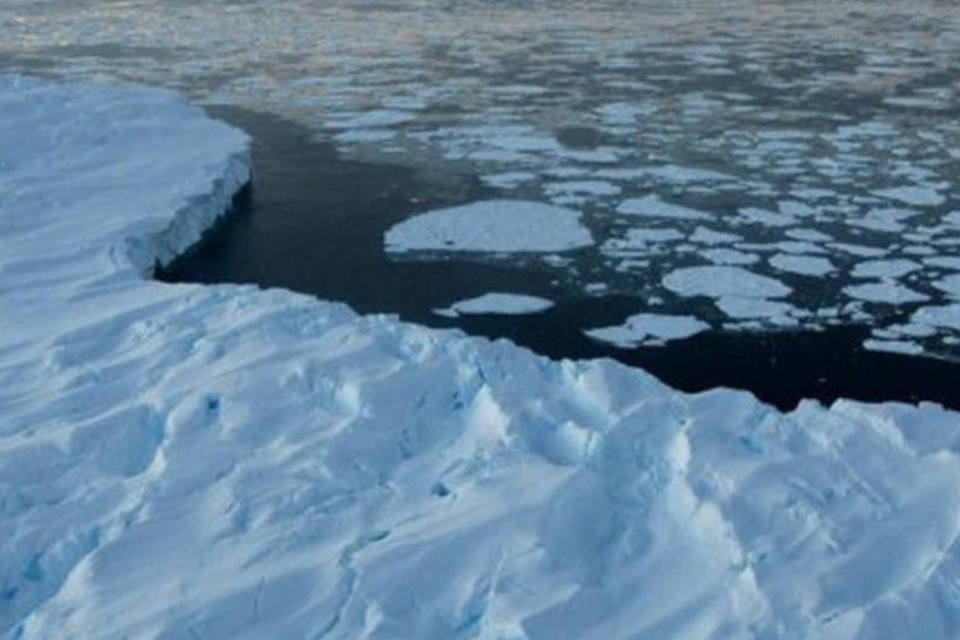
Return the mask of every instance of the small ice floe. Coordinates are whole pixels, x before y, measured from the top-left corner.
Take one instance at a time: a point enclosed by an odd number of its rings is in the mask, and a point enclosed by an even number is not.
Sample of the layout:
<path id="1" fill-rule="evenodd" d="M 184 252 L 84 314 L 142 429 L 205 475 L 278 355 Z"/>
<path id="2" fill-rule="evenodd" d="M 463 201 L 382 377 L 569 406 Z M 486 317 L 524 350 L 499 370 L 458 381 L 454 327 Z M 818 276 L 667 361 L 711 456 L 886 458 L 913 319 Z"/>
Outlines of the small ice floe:
<path id="1" fill-rule="evenodd" d="M 438 315 L 446 317 L 455 317 L 462 315 L 495 314 L 502 315 L 522 315 L 542 312 L 552 307 L 554 303 L 547 299 L 535 296 L 509 293 L 492 292 L 470 299 L 459 301 L 445 309 L 436 309 L 432 312 Z"/>
<path id="2" fill-rule="evenodd" d="M 916 262 L 908 259 L 893 259 L 889 260 L 870 260 L 858 263 L 854 268 L 851 275 L 856 278 L 889 278 L 896 279 L 915 271 L 922 266 Z"/>
<path id="3" fill-rule="evenodd" d="M 675 229 L 669 228 L 632 228 L 627 230 L 625 237 L 621 238 L 611 238 L 604 243 L 601 250 L 605 255 L 616 256 L 626 253 L 631 255 L 640 252 L 650 252 L 653 246 L 660 245 L 670 242 L 675 242 L 686 238 L 683 234 Z"/>
<path id="4" fill-rule="evenodd" d="M 960 303 L 941 306 L 929 306 L 923 307 L 914 312 L 911 318 L 911 323 L 933 327 L 951 329 L 960 331 Z"/>
<path id="5" fill-rule="evenodd" d="M 820 231 L 813 229 L 803 227 L 786 230 L 785 235 L 793 240 L 809 242 L 828 242 L 833 241 L 833 237 Z"/>
<path id="6" fill-rule="evenodd" d="M 389 129 L 349 129 L 334 136 L 335 141 L 346 143 L 372 143 L 388 141 L 396 137 L 396 132 Z"/>
<path id="7" fill-rule="evenodd" d="M 929 299 L 927 295 L 916 291 L 910 288 L 892 281 L 881 281 L 870 283 L 848 286 L 843 289 L 844 294 L 852 298 L 868 302 L 890 304 L 894 305 L 912 303 L 923 302 Z"/>
<path id="8" fill-rule="evenodd" d="M 830 243 L 829 247 L 841 252 L 860 257 L 879 257 L 887 255 L 887 250 L 875 247 L 846 243 Z"/>
<path id="9" fill-rule="evenodd" d="M 577 180 L 573 181 L 556 182 L 545 185 L 544 190 L 547 195 L 552 197 L 557 196 L 613 196 L 617 195 L 621 192 L 621 188 L 616 185 L 605 181 L 595 180 Z"/>
<path id="10" fill-rule="evenodd" d="M 515 171 L 513 172 L 507 172 L 485 175 L 480 178 L 483 183 L 495 188 L 504 189 L 514 189 L 525 183 L 535 180 L 537 176 L 534 173 L 522 171 Z"/>
<path id="11" fill-rule="evenodd" d="M 415 216 L 394 226 L 386 232 L 384 239 L 386 252 L 398 253 L 419 250 L 435 250 L 500 253 L 565 251 L 592 245 L 593 239 L 590 232 L 581 222 L 581 214 L 577 210 L 534 202 L 515 200 L 490 200 L 437 210 Z"/>
<path id="12" fill-rule="evenodd" d="M 709 329 L 709 325 L 691 316 L 662 315 L 642 313 L 630 317 L 621 325 L 585 330 L 584 334 L 592 339 L 622 348 L 632 348 L 643 345 L 660 345 L 672 340 L 684 339 Z"/>
<path id="13" fill-rule="evenodd" d="M 780 301 L 759 298 L 730 295 L 716 300 L 715 305 L 723 314 L 730 318 L 737 319 L 763 318 L 767 319 L 786 318 L 797 309 L 790 304 Z"/>
<path id="14" fill-rule="evenodd" d="M 952 274 L 932 283 L 934 287 L 942 291 L 955 298 L 960 298 L 960 274 Z"/>
<path id="15" fill-rule="evenodd" d="M 714 218 L 711 214 L 698 210 L 667 202 L 655 195 L 649 195 L 644 197 L 628 199 L 621 203 L 616 210 L 619 214 L 690 220 L 708 220 Z"/>
<path id="16" fill-rule="evenodd" d="M 730 244 L 742 240 L 742 237 L 736 234 L 718 231 L 702 226 L 698 226 L 690 236 L 689 241 L 694 243 L 711 245 Z"/>
<path id="17" fill-rule="evenodd" d="M 928 266 L 960 271 L 960 256 L 938 256 L 934 257 L 924 258 L 923 261 Z"/>
<path id="18" fill-rule="evenodd" d="M 743 252 L 735 249 L 721 248 L 712 248 L 701 251 L 700 255 L 713 263 L 723 265 L 745 265 L 754 264 L 761 259 L 757 254 Z"/>
<path id="19" fill-rule="evenodd" d="M 910 355 L 922 355 L 924 352 L 924 348 L 916 342 L 903 340 L 875 339 L 871 338 L 864 341 L 863 345 L 866 350 L 873 351 Z"/>
<path id="20" fill-rule="evenodd" d="M 809 276 L 822 276 L 835 271 L 835 267 L 828 258 L 800 255 L 796 255 L 781 253 L 775 255 L 769 259 L 769 263 L 775 268 L 779 270 Z"/>
<path id="21" fill-rule="evenodd" d="M 929 186 L 921 185 L 913 185 L 884 189 L 873 191 L 875 195 L 914 206 L 938 206 L 942 204 L 946 201 L 945 197 L 935 189 Z"/>
<path id="22" fill-rule="evenodd" d="M 743 268 L 732 266 L 696 266 L 677 269 L 665 276 L 662 281 L 663 286 L 669 290 L 684 297 L 703 296 L 714 298 L 721 298 L 731 296 L 753 298 L 782 298 L 792 293 L 790 287 L 773 278 L 753 273 Z"/>
<path id="23" fill-rule="evenodd" d="M 772 227 L 785 227 L 793 225 L 797 222 L 794 216 L 753 207 L 746 207 L 738 210 L 739 217 L 747 222 Z"/>
<path id="24" fill-rule="evenodd" d="M 344 114 L 337 118 L 331 120 L 326 124 L 332 128 L 343 129 L 365 129 L 389 127 L 409 122 L 415 118 L 416 114 L 406 111 L 383 109 L 377 109 L 362 113 Z"/>

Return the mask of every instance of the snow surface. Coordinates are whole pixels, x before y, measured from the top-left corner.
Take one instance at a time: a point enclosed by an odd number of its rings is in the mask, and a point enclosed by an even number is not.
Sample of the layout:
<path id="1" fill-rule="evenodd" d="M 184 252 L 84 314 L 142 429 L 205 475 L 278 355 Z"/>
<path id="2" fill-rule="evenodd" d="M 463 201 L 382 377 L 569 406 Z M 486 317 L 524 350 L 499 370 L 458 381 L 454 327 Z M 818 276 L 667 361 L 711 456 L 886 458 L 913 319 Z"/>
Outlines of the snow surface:
<path id="1" fill-rule="evenodd" d="M 554 363 L 511 345 L 408 325 L 385 316 L 361 317 L 339 304 L 248 286 L 165 285 L 145 278 L 151 264 L 182 251 L 219 216 L 248 176 L 246 139 L 166 92 L 0 80 L 0 492 L 0 631 L 17 638 L 445 639 L 810 638 L 953 638 L 959 635 L 960 416 L 933 405 L 805 404 L 784 415 L 744 394 L 725 390 L 689 396 L 673 391 L 643 372 L 608 361 Z M 958 317 L 933 309 L 916 321 Z"/>
<path id="2" fill-rule="evenodd" d="M 384 238 L 386 250 L 390 252 L 402 252 L 418 250 L 470 251 L 479 252 L 552 252 L 569 250 L 591 245 L 593 241 L 589 230 L 580 223 L 580 212 L 571 209 L 534 202 L 509 200 L 494 200 L 473 203 L 429 212 L 415 216 L 396 225 L 387 231 Z"/>
<path id="3" fill-rule="evenodd" d="M 462 314 L 489 314 L 520 315 L 540 312 L 552 307 L 554 302 L 540 297 L 527 295 L 493 292 L 478 297 L 456 302 L 448 308 L 434 311 L 439 314 L 452 317 Z"/>

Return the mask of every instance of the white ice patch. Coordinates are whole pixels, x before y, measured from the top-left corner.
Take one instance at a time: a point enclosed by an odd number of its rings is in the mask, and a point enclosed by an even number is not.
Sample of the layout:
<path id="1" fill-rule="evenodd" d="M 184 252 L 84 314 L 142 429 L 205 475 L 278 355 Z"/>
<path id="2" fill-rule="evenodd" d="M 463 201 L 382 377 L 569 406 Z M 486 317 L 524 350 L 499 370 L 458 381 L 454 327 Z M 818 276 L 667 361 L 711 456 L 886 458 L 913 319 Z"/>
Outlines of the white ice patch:
<path id="1" fill-rule="evenodd" d="M 734 266 L 698 266 L 678 269 L 663 277 L 663 286 L 679 295 L 687 297 L 702 296 L 717 298 L 729 297 L 768 298 L 780 298 L 791 294 L 791 288 L 777 280 Z"/>
<path id="2" fill-rule="evenodd" d="M 743 252 L 735 249 L 721 248 L 712 248 L 701 251 L 700 255 L 713 263 L 723 265 L 748 265 L 757 263 L 760 259 L 759 255 Z"/>
<path id="3" fill-rule="evenodd" d="M 751 207 L 745 207 L 738 210 L 740 217 L 748 222 L 771 227 L 788 227 L 798 222 L 794 216 L 773 212 L 768 210 Z"/>
<path id="4" fill-rule="evenodd" d="M 960 304 L 952 304 L 941 306 L 928 306 L 918 309 L 913 315 L 911 319 L 912 323 L 933 327 L 945 328 L 960 331 Z"/>
<path id="5" fill-rule="evenodd" d="M 785 302 L 761 298 L 730 295 L 715 300 L 715 304 L 720 311 L 727 316 L 734 319 L 749 319 L 758 318 L 768 319 L 788 317 L 795 310 L 793 306 Z"/>
<path id="6" fill-rule="evenodd" d="M 421 250 L 461 251 L 502 253 L 566 251 L 591 245 L 593 240 L 589 230 L 580 223 L 581 214 L 574 210 L 535 202 L 508 200 L 491 200 L 438 210 L 415 216 L 394 226 L 386 232 L 384 240 L 386 251 L 396 253 Z"/>
<path id="7" fill-rule="evenodd" d="M 955 298 L 960 298 L 960 274 L 952 274 L 932 283 L 934 287 L 942 291 Z"/>
<path id="8" fill-rule="evenodd" d="M 927 186 L 916 185 L 891 188 L 873 191 L 875 195 L 914 206 L 938 206 L 942 204 L 946 201 L 945 197 L 934 188 Z"/>
<path id="9" fill-rule="evenodd" d="M 855 285 L 845 287 L 843 291 L 847 296 L 868 302 L 895 305 L 901 304 L 923 302 L 930 298 L 924 294 L 892 281 L 882 281 L 878 282 Z"/>
<path id="10" fill-rule="evenodd" d="M 937 257 L 924 258 L 923 263 L 929 266 L 960 271 L 960 256 L 935 256 Z"/>
<path id="11" fill-rule="evenodd" d="M 674 340 L 684 339 L 709 329 L 709 325 L 693 317 L 685 316 L 662 315 L 642 313 L 629 317 L 622 325 L 593 329 L 584 331 L 585 335 L 593 339 L 623 348 L 633 348 L 640 345 L 661 344 Z"/>
<path id="12" fill-rule="evenodd" d="M 775 268 L 779 270 L 809 276 L 822 276 L 835 271 L 835 267 L 828 258 L 786 254 L 781 253 L 773 256 L 769 259 L 769 263 Z"/>
<path id="13" fill-rule="evenodd" d="M 707 220 L 713 218 L 711 214 L 665 201 L 655 194 L 642 197 L 625 200 L 615 209 L 619 214 L 686 220 Z"/>
<path id="14" fill-rule="evenodd" d="M 445 309 L 434 310 L 436 314 L 448 317 L 454 317 L 458 315 L 490 314 L 509 315 L 521 315 L 542 312 L 552 307 L 554 302 L 540 297 L 518 294 L 493 292 L 475 298 L 459 301 Z"/>
<path id="15" fill-rule="evenodd" d="M 887 278 L 896 279 L 915 271 L 922 266 L 916 262 L 908 259 L 893 259 L 889 260 L 874 260 L 862 262 L 855 265 L 851 275 L 856 278 Z"/>
<path id="16" fill-rule="evenodd" d="M 924 348 L 919 344 L 912 341 L 894 340 L 868 339 L 863 342 L 865 349 L 872 351 L 886 352 L 907 355 L 920 355 L 924 353 Z"/>

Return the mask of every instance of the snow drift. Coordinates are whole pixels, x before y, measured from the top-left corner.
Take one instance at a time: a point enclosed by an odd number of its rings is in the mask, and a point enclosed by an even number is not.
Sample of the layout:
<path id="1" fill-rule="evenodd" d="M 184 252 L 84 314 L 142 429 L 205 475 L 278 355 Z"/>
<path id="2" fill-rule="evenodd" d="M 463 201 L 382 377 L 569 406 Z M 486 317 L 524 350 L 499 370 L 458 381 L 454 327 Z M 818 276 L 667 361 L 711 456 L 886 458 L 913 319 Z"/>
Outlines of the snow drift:
<path id="1" fill-rule="evenodd" d="M 721 390 L 694 396 L 674 392 L 644 373 L 609 362 L 552 362 L 513 346 L 356 314 L 341 305 L 247 286 L 164 285 L 143 278 L 150 265 L 184 249 L 223 212 L 248 175 L 246 138 L 165 92 L 40 83 L 0 79 L 0 632 L 15 638 L 487 638 L 491 639 L 744 638 L 950 638 L 960 635 L 960 417 L 933 405 L 806 404 L 785 416 L 742 393 Z"/>

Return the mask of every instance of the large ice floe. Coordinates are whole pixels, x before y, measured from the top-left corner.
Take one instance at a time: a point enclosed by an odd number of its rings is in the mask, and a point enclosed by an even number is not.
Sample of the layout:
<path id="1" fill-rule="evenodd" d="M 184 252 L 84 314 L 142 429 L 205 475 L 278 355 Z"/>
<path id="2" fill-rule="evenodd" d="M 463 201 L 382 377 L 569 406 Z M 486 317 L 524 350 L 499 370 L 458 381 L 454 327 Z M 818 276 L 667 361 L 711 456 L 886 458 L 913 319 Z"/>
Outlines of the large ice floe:
<path id="1" fill-rule="evenodd" d="M 678 394 L 643 372 L 608 361 L 553 362 L 514 346 L 355 314 L 343 305 L 251 286 L 166 285 L 149 280 L 150 267 L 184 250 L 223 213 L 248 176 L 246 138 L 168 93 L 3 78 L 0 84 L 0 632 L 12 638 L 148 638 L 533 639 L 742 638 L 956 638 L 960 632 L 960 416 L 935 406 L 806 403 L 784 415 L 737 391 Z M 702 278 L 725 280 L 739 273 L 699 271 L 676 277 L 680 289 L 695 294 Z M 917 313 L 916 323 L 956 325 L 943 306 Z M 784 292 L 764 282 L 757 293 L 777 297 Z"/>

